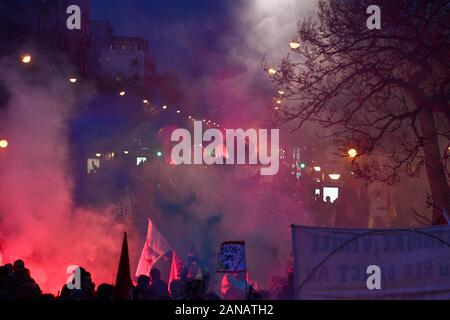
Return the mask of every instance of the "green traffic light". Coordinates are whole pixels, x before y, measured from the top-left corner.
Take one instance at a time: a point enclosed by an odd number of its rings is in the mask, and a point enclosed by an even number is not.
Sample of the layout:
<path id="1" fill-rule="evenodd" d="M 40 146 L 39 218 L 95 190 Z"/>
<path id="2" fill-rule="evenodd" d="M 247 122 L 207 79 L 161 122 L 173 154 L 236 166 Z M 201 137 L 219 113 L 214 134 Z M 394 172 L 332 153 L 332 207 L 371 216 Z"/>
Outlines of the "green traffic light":
<path id="1" fill-rule="evenodd" d="M 301 169 L 305 169 L 306 168 L 306 164 L 305 163 L 301 163 L 300 166 Z"/>
<path id="2" fill-rule="evenodd" d="M 163 156 L 162 155 L 162 152 L 161 151 L 157 151 L 156 155 L 159 157 Z"/>

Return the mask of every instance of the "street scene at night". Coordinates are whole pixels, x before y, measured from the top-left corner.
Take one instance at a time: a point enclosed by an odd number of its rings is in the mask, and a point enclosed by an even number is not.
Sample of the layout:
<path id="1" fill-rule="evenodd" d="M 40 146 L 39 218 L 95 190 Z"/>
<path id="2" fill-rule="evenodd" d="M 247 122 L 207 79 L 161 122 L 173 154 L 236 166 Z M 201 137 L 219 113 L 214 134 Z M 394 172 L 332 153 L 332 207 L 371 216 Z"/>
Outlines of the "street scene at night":
<path id="1" fill-rule="evenodd" d="M 175 319 L 252 314 L 284 319 L 274 300 L 450 300 L 450 0 L 223 0 L 148 0 L 0 0 L 0 300 L 13 301 L 151 301 L 176 303 L 166 311 Z M 221 301 L 213 311 L 209 301 Z"/>

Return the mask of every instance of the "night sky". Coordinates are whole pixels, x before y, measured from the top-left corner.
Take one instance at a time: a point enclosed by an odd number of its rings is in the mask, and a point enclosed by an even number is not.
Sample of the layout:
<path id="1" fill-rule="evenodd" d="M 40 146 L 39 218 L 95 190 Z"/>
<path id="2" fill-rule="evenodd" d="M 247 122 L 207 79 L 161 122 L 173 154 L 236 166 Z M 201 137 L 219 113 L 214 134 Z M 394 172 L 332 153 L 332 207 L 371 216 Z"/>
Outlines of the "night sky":
<path id="1" fill-rule="evenodd" d="M 300 1 L 287 0 L 245 1 L 238 0 L 228 1 L 201 0 L 197 1 L 172 0 L 164 1 L 149 1 L 137 0 L 127 1 L 115 0 L 106 2 L 101 0 L 91 0 L 90 5 L 90 19 L 105 20 L 110 21 L 115 35 L 128 36 L 140 36 L 149 41 L 149 53 L 154 58 L 158 73 L 174 72 L 181 78 L 184 95 L 183 107 L 194 114 L 198 113 L 229 126 L 261 126 L 268 118 L 267 110 L 271 110 L 272 97 L 275 91 L 262 67 L 264 56 L 273 63 L 289 52 L 288 42 L 296 35 L 297 20 L 307 13 L 311 13 L 310 9 L 315 1 L 310 0 Z"/>

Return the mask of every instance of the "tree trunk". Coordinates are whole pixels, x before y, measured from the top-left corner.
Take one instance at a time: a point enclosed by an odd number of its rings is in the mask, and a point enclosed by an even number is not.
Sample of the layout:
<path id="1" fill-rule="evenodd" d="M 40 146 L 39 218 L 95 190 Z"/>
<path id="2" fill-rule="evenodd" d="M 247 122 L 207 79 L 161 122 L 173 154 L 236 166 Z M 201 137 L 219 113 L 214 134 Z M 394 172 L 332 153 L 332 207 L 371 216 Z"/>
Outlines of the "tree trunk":
<path id="1" fill-rule="evenodd" d="M 423 108 L 419 115 L 419 121 L 424 142 L 423 147 L 426 171 L 428 179 L 434 207 L 433 208 L 433 223 L 438 224 L 443 222 L 442 214 L 443 208 L 450 209 L 450 190 L 443 163 L 439 146 L 438 138 L 436 134 L 436 128 L 433 114 L 428 108 Z"/>

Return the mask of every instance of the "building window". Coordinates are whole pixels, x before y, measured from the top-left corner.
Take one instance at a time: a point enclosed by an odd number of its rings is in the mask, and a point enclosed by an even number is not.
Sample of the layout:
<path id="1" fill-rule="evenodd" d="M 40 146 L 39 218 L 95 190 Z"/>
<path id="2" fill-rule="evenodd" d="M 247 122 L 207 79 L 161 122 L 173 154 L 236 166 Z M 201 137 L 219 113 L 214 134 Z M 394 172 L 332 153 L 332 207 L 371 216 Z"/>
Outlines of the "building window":
<path id="1" fill-rule="evenodd" d="M 139 59 L 135 57 L 131 57 L 131 67 L 135 67 L 139 66 Z"/>

